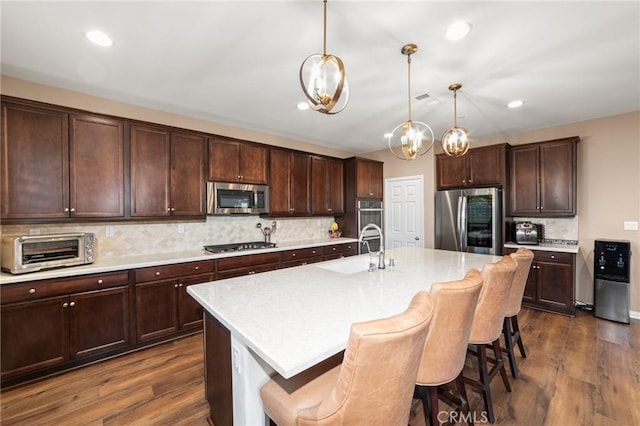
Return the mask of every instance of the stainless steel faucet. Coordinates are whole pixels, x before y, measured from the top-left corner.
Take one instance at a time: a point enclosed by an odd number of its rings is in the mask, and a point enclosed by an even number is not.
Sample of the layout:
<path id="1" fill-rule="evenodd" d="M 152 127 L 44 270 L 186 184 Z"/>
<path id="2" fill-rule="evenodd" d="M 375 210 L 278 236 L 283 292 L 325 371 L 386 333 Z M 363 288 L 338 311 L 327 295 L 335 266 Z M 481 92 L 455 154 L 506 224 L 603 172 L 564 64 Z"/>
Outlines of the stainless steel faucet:
<path id="1" fill-rule="evenodd" d="M 385 269 L 384 239 L 383 233 L 381 229 L 377 224 L 369 223 L 361 230 L 360 235 L 358 242 L 361 243 L 365 242 L 370 255 L 372 254 L 368 242 L 364 240 L 365 231 L 371 229 L 375 229 L 379 233 L 380 237 L 380 250 L 376 253 L 378 257 L 378 269 Z"/>

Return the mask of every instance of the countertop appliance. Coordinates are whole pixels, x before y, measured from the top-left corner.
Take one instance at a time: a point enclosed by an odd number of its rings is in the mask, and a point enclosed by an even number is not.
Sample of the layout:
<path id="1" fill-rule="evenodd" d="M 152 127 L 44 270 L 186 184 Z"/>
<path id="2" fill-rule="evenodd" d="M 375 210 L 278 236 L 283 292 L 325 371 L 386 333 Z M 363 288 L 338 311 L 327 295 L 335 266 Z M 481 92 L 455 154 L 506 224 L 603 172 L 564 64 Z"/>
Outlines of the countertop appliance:
<path id="1" fill-rule="evenodd" d="M 260 249 L 272 248 L 277 247 L 275 243 L 259 241 L 254 242 L 234 243 L 215 245 L 207 245 L 203 248 L 208 252 L 215 254 L 220 253 L 234 252 L 251 250 Z"/>
<path id="2" fill-rule="evenodd" d="M 94 233 L 66 233 L 64 234 L 32 235 L 26 236 L 4 236 L 2 240 L 1 269 L 12 274 L 19 274 L 38 271 L 93 263 L 95 258 L 97 242 Z"/>
<path id="3" fill-rule="evenodd" d="M 381 246 L 381 234 L 370 228 L 364 231 L 364 236 L 362 231 L 367 225 L 372 223 L 383 229 L 384 225 L 383 214 L 384 212 L 382 200 L 357 200 L 357 218 L 358 238 L 362 240 L 358 247 L 358 254 L 369 253 L 369 249 L 373 252 L 379 251 Z M 368 245 L 366 247 L 365 240 Z"/>
<path id="4" fill-rule="evenodd" d="M 255 185 L 236 183 L 214 182 L 207 182 L 207 215 L 256 214 L 269 213 L 269 187 L 266 185 Z"/>
<path id="5" fill-rule="evenodd" d="M 475 188 L 437 191 L 435 203 L 435 248 L 447 250 L 485 254 L 502 255 L 502 189 L 495 187 L 490 188 Z"/>
<path id="6" fill-rule="evenodd" d="M 515 235 L 516 243 L 524 245 L 538 245 L 538 226 L 529 222 L 516 222 L 515 227 Z"/>
<path id="7" fill-rule="evenodd" d="M 630 320 L 629 308 L 630 292 L 630 263 L 631 251 L 630 242 L 625 240 L 618 241 L 606 240 L 595 240 L 594 249 L 594 316 L 605 319 L 628 324 Z"/>

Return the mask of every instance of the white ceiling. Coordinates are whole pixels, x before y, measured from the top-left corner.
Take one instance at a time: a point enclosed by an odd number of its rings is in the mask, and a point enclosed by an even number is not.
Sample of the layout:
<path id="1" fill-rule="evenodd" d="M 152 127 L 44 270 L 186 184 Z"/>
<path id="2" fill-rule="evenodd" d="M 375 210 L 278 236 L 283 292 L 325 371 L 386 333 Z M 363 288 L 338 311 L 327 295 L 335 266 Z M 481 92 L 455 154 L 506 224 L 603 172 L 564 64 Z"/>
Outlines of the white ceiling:
<path id="1" fill-rule="evenodd" d="M 138 2 L 1 2 L 1 68 L 3 74 L 134 104 L 305 141 L 357 153 L 374 151 L 386 148 L 385 134 L 407 118 L 407 61 L 399 51 L 404 44 L 416 43 L 420 49 L 412 58 L 412 97 L 427 93 L 439 103 L 412 100 L 414 120 L 426 121 L 438 137 L 453 124 L 453 98 L 448 86 L 455 81 L 464 84 L 458 95 L 458 124 L 468 129 L 474 139 L 508 135 L 515 132 L 640 110 L 640 1 L 613 2 L 510 2 L 356 1 L 334 0 L 328 1 L 327 52 L 343 59 L 352 93 L 346 110 L 334 116 L 296 109 L 296 104 L 304 99 L 298 79 L 299 66 L 308 55 L 322 52 L 322 0 L 294 1 Z M 455 20 L 466 20 L 474 26 L 468 38 L 450 43 L 444 36 L 447 26 Z M 87 41 L 82 34 L 98 27 L 115 39 L 112 48 L 100 48 Z M 526 101 L 524 108 L 509 110 L 504 105 L 517 97 Z"/>

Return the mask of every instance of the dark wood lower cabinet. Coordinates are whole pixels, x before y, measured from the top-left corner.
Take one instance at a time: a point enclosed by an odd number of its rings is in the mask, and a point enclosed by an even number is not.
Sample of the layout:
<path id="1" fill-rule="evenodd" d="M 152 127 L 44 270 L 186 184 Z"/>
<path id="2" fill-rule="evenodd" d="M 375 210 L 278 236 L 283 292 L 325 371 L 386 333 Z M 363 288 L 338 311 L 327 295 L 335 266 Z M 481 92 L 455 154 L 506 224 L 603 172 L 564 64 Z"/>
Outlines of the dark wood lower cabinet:
<path id="1" fill-rule="evenodd" d="M 575 283 L 575 254 L 569 253 L 533 250 L 535 256 L 531 266 L 522 302 L 523 306 L 570 315 L 575 313 L 574 303 Z M 505 248 L 505 254 L 509 254 L 517 250 L 510 248 Z"/>

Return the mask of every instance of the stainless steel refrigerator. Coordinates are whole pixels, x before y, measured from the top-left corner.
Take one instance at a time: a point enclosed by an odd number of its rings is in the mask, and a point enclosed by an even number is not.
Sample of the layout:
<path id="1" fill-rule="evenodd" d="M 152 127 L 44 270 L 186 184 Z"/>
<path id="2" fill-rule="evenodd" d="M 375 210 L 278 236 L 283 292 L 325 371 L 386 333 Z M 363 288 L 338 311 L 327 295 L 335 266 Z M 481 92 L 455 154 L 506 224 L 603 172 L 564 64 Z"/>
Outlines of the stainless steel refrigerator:
<path id="1" fill-rule="evenodd" d="M 435 248 L 447 250 L 497 255 L 502 255 L 502 188 L 473 188 L 471 189 L 444 190 L 436 192 L 435 207 Z"/>

